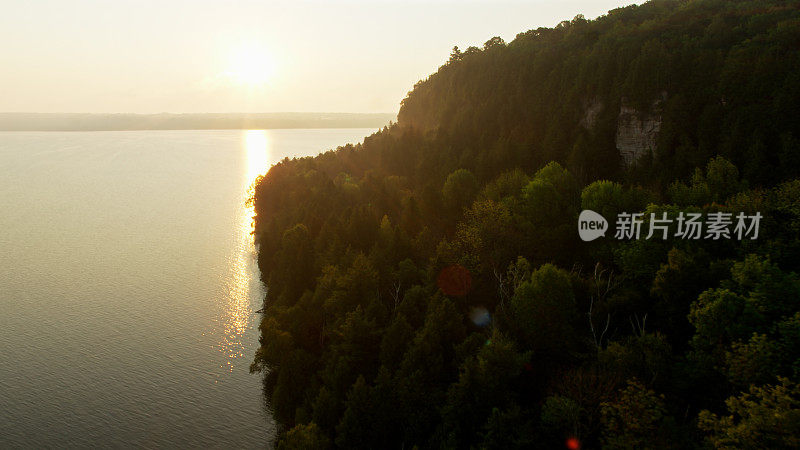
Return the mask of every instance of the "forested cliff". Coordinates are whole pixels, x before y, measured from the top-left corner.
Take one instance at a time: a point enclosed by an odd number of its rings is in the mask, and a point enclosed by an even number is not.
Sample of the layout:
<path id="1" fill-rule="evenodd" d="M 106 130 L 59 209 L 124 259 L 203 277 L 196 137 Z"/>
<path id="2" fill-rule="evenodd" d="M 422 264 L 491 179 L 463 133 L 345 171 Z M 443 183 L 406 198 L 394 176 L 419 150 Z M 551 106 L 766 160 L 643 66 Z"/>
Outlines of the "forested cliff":
<path id="1" fill-rule="evenodd" d="M 800 189 L 800 10 L 790 1 L 661 1 L 614 10 L 592 22 L 579 18 L 520 34 L 510 44 L 494 37 L 481 48 L 454 49 L 448 61 L 404 98 L 397 122 L 356 144 L 314 157 L 283 161 L 258 180 L 254 192 L 259 265 L 268 288 L 260 344 L 252 369 L 265 373 L 265 389 L 275 416 L 284 427 L 279 448 L 587 448 L 796 447 L 800 439 Z M 681 214 L 762 216 L 757 238 L 687 239 L 670 226 L 667 238 L 644 238 L 652 217 Z M 590 243 L 578 239 L 578 215 L 583 208 L 596 211 L 613 223 L 619 213 L 645 213 L 641 239 L 616 239 L 613 231 Z"/>

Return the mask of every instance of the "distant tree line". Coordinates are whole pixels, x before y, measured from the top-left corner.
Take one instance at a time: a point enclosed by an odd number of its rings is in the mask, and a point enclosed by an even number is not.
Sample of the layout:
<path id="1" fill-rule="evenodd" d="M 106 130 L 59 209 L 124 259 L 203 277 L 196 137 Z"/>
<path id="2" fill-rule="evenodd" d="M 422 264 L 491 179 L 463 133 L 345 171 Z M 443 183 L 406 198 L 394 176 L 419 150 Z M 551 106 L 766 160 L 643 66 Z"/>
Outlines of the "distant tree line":
<path id="1" fill-rule="evenodd" d="M 354 113 L 178 113 L 141 114 L 123 113 L 114 114 L 96 113 L 0 113 L 0 131 L 109 131 L 132 130 L 209 130 L 232 129 L 285 129 L 308 128 L 380 128 L 394 119 L 393 114 L 379 113 L 368 114 Z"/>

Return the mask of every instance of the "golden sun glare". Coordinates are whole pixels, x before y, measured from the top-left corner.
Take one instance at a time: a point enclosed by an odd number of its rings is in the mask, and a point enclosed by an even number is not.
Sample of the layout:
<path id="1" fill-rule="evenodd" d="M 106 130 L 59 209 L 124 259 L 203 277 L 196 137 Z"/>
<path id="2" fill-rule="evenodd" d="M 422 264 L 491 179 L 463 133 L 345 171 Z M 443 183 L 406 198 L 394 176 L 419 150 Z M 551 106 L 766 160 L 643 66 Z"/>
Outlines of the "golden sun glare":
<path id="1" fill-rule="evenodd" d="M 226 74 L 231 81 L 237 84 L 250 87 L 255 87 L 263 85 L 270 81 L 274 72 L 274 64 L 268 52 L 264 49 L 258 46 L 252 45 L 243 45 L 231 52 L 228 68 Z"/>

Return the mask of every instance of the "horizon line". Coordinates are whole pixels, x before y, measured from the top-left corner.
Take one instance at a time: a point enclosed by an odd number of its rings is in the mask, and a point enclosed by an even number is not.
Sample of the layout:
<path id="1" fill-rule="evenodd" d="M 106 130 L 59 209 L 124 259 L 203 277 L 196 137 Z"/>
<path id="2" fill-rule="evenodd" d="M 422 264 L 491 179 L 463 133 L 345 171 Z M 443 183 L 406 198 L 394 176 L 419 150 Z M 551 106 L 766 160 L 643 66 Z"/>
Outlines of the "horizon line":
<path id="1" fill-rule="evenodd" d="M 282 114 L 340 114 L 377 115 L 398 114 L 394 112 L 348 112 L 326 111 L 276 111 L 254 112 L 214 112 L 210 111 L 204 112 L 114 112 L 50 112 L 28 111 L 0 111 L 0 114 L 27 114 L 50 115 L 75 115 L 79 114 L 86 115 L 191 115 L 214 114 L 245 115 Z"/>

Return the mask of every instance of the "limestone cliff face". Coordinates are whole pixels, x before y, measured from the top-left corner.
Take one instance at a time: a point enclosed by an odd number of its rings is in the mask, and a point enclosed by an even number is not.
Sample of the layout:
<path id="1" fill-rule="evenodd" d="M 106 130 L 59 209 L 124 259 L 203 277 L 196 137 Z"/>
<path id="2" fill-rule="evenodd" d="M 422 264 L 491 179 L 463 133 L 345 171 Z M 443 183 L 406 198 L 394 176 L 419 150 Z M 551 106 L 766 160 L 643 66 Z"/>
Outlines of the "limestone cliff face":
<path id="1" fill-rule="evenodd" d="M 660 97 L 654 101 L 649 112 L 640 111 L 626 103 L 624 97 L 621 101 L 620 111 L 617 117 L 617 127 L 615 139 L 616 147 L 623 161 L 625 168 L 633 165 L 644 155 L 649 151 L 655 151 L 658 135 L 660 131 L 662 122 L 661 112 L 663 103 L 666 99 L 666 93 L 662 93 Z M 587 100 L 583 102 L 584 115 L 581 119 L 580 125 L 589 130 L 593 129 L 597 121 L 598 116 L 603 112 L 605 105 L 597 98 Z"/>
<path id="2" fill-rule="evenodd" d="M 581 121 L 580 125 L 587 129 L 592 130 L 596 122 L 598 116 L 602 111 L 604 107 L 603 103 L 597 98 L 592 99 L 584 102 L 583 106 L 584 110 L 584 116 Z"/>
<path id="3" fill-rule="evenodd" d="M 644 113 L 623 104 L 621 107 L 617 122 L 616 145 L 625 166 L 629 167 L 633 165 L 645 154 L 649 151 L 655 151 L 657 138 L 661 127 L 662 120 L 659 108 L 655 104 L 652 113 Z"/>

